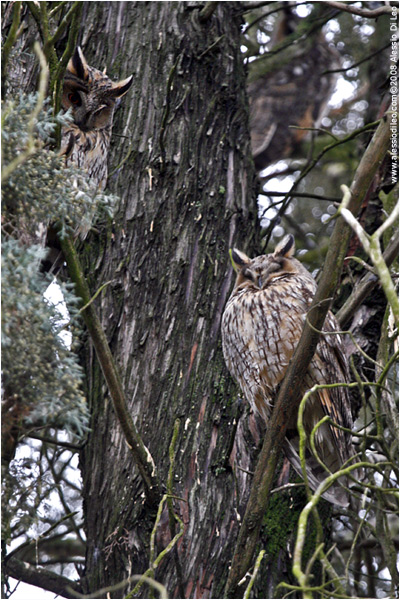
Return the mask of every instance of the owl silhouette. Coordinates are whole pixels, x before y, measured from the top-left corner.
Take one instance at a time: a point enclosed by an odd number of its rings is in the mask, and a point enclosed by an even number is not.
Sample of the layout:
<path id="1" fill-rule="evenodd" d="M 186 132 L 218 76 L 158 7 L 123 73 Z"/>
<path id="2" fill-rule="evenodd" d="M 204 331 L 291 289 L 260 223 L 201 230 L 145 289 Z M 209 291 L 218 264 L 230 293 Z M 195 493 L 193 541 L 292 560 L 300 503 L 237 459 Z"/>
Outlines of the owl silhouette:
<path id="1" fill-rule="evenodd" d="M 316 282 L 304 266 L 293 257 L 295 247 L 293 235 L 288 235 L 278 245 L 273 253 L 251 259 L 236 249 L 231 252 L 237 273 L 236 283 L 226 306 L 222 320 L 222 332 L 223 352 L 228 369 L 238 384 L 254 412 L 259 414 L 267 425 L 271 413 L 273 401 L 300 338 L 307 314 L 316 291 Z M 349 371 L 341 337 L 338 324 L 333 314 L 329 312 L 314 356 L 304 377 L 300 392 L 301 396 L 316 384 L 346 384 L 349 380 Z M 351 430 L 353 422 L 349 392 L 345 385 L 330 389 L 321 389 L 311 395 L 307 402 L 304 415 L 304 425 L 308 437 L 316 424 L 327 415 L 338 425 Z M 325 423 L 317 429 L 315 440 L 316 450 L 320 459 L 331 472 L 336 472 L 354 455 L 351 434 Z M 298 449 L 297 414 L 288 427 L 284 448 L 287 457 L 297 472 L 302 475 Z M 328 473 L 307 447 L 307 473 L 310 486 L 315 490 Z M 346 490 L 338 484 L 328 490 L 323 496 L 333 504 L 348 505 L 349 499 Z"/>
<path id="2" fill-rule="evenodd" d="M 101 191 L 106 187 L 108 168 L 108 154 L 112 131 L 114 112 L 117 100 L 125 95 L 131 87 L 133 79 L 132 75 L 122 81 L 114 82 L 103 72 L 88 65 L 80 47 L 77 47 L 67 67 L 64 79 L 62 101 L 63 110 L 71 109 L 73 121 L 63 128 L 61 152 L 67 158 L 67 164 L 70 162 L 87 171 L 88 175 Z"/>

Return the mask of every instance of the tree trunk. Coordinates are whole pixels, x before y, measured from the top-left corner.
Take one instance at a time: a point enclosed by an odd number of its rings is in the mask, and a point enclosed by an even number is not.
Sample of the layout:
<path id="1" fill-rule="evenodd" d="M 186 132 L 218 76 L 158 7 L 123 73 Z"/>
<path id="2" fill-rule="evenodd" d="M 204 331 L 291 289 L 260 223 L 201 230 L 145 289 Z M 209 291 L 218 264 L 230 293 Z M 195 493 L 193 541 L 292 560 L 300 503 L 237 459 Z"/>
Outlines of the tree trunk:
<path id="1" fill-rule="evenodd" d="M 95 303 L 121 374 L 131 414 L 155 462 L 162 483 L 165 488 L 170 462 L 168 451 L 176 418 L 180 420 L 173 484 L 174 509 L 184 522 L 184 533 L 175 552 L 168 553 L 154 576 L 166 586 L 171 597 L 221 597 L 251 479 L 242 469 L 250 469 L 258 434 L 254 420 L 238 420 L 242 406 L 223 362 L 220 339 L 220 318 L 234 278 L 228 251 L 234 244 L 251 252 L 258 234 L 253 168 L 250 159 L 244 64 L 240 55 L 240 3 L 215 3 L 215 11 L 203 22 L 199 9 L 186 2 L 85 3 L 82 48 L 90 64 L 97 67 L 108 64 L 108 74 L 115 79 L 134 75 L 134 83 L 117 116 L 113 149 L 110 185 L 120 196 L 119 208 L 112 224 L 106 224 L 87 240 L 81 252 L 92 293 L 110 281 Z M 122 581 L 133 573 L 143 573 L 149 566 L 149 544 L 155 516 L 144 503 L 142 483 L 114 412 L 89 340 L 85 346 L 88 393 L 92 411 L 92 427 L 81 460 L 87 545 L 86 580 L 88 592 Z M 157 529 L 156 554 L 166 547 L 171 538 L 166 508 Z M 119 598 L 133 587 L 133 583 L 111 597 Z"/>

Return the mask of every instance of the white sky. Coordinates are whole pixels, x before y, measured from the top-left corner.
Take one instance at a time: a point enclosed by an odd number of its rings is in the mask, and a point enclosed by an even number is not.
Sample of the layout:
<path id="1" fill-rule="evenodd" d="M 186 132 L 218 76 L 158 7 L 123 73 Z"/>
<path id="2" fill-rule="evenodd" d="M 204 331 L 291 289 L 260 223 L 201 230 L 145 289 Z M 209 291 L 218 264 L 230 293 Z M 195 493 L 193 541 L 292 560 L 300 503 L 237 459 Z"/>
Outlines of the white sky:
<path id="1" fill-rule="evenodd" d="M 11 596 L 12 600 L 51 600 L 55 598 L 61 598 L 61 597 L 49 592 L 43 590 L 43 589 L 20 582 L 15 593 Z M 18 582 L 10 577 L 10 585 L 12 591 Z"/>

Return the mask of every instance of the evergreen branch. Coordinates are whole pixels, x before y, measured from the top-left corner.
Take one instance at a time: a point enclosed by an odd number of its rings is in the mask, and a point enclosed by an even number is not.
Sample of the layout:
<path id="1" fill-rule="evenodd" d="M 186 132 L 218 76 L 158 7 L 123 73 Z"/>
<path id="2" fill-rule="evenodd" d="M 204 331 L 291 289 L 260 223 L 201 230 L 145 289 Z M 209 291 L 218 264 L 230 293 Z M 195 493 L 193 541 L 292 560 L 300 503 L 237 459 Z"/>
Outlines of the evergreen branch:
<path id="1" fill-rule="evenodd" d="M 127 403 L 119 375 L 103 329 L 94 307 L 91 303 L 91 294 L 80 264 L 79 258 L 71 238 L 67 237 L 60 238 L 60 242 L 71 278 L 75 285 L 76 292 L 87 307 L 82 314 L 95 348 L 96 354 L 109 389 L 115 411 L 125 436 L 126 441 L 132 453 L 144 483 L 145 491 L 149 504 L 154 507 L 158 505 L 161 494 L 155 464 L 149 451 L 143 442 L 135 426 L 131 415 L 127 407 Z"/>
<path id="2" fill-rule="evenodd" d="M 39 86 L 36 106 L 29 117 L 27 128 L 28 138 L 25 150 L 21 152 L 7 165 L 2 168 L 1 181 L 3 182 L 22 164 L 31 156 L 35 153 L 36 149 L 34 130 L 37 123 L 37 118 L 43 106 L 46 95 L 49 70 L 45 57 L 38 42 L 34 42 L 34 50 L 39 59 L 41 71 L 40 70 Z"/>
<path id="3" fill-rule="evenodd" d="M 283 445 L 288 424 L 296 413 L 300 400 L 298 396 L 301 383 L 313 356 L 319 339 L 319 334 L 312 330 L 306 321 L 299 343 L 288 367 L 276 398 L 256 468 L 246 510 L 239 533 L 225 590 L 225 598 L 236 598 L 239 583 L 249 568 L 258 539 L 261 525 L 267 506 L 279 455 Z M 322 329 L 330 303 L 322 301 L 333 296 L 340 274 L 351 232 L 350 228 L 340 217 L 336 222 L 318 288 L 310 310 L 310 322 L 315 329 Z M 387 153 L 390 142 L 390 121 L 385 117 L 381 121 L 357 168 L 351 188 L 351 199 L 349 208 L 353 214 L 357 214 L 377 170 Z"/>
<path id="4" fill-rule="evenodd" d="M 253 81 L 263 74 L 273 72 L 282 66 L 282 64 L 289 64 L 292 59 L 299 53 L 298 44 L 299 40 L 306 40 L 306 44 L 308 43 L 312 44 L 313 35 L 318 35 L 323 25 L 335 17 L 339 13 L 331 11 L 329 13 L 325 12 L 319 17 L 313 17 L 309 18 L 303 22 L 301 27 L 297 27 L 295 31 L 285 36 L 283 40 L 278 42 L 266 53 L 262 54 L 252 61 L 248 78 L 249 82 Z M 289 48 L 283 58 L 276 56 L 287 48 Z"/>

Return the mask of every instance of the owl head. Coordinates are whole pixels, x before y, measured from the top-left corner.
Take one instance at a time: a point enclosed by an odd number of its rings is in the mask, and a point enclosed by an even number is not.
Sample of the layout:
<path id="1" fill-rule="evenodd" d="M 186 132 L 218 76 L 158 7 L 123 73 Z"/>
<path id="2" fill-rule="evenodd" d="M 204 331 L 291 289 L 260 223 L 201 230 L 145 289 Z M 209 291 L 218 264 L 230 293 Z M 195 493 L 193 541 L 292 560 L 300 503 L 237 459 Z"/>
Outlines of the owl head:
<path id="1" fill-rule="evenodd" d="M 83 131 L 101 130 L 111 126 L 112 124 L 114 110 L 117 99 L 127 93 L 133 81 L 133 75 L 119 82 L 114 82 L 104 73 L 88 65 L 80 47 L 77 47 L 74 54 L 68 64 L 64 79 L 62 101 L 62 106 L 64 110 L 72 109 L 72 114 L 75 124 Z"/>
<path id="2" fill-rule="evenodd" d="M 279 243 L 272 254 L 264 255 L 251 259 L 245 254 L 235 248 L 231 252 L 231 257 L 233 265 L 237 274 L 237 278 L 235 288 L 239 287 L 250 287 L 256 291 L 264 289 L 272 283 L 292 274 L 305 273 L 309 276 L 308 272 L 298 260 L 293 257 L 295 250 L 295 241 L 293 235 L 289 234 L 284 237 Z"/>

